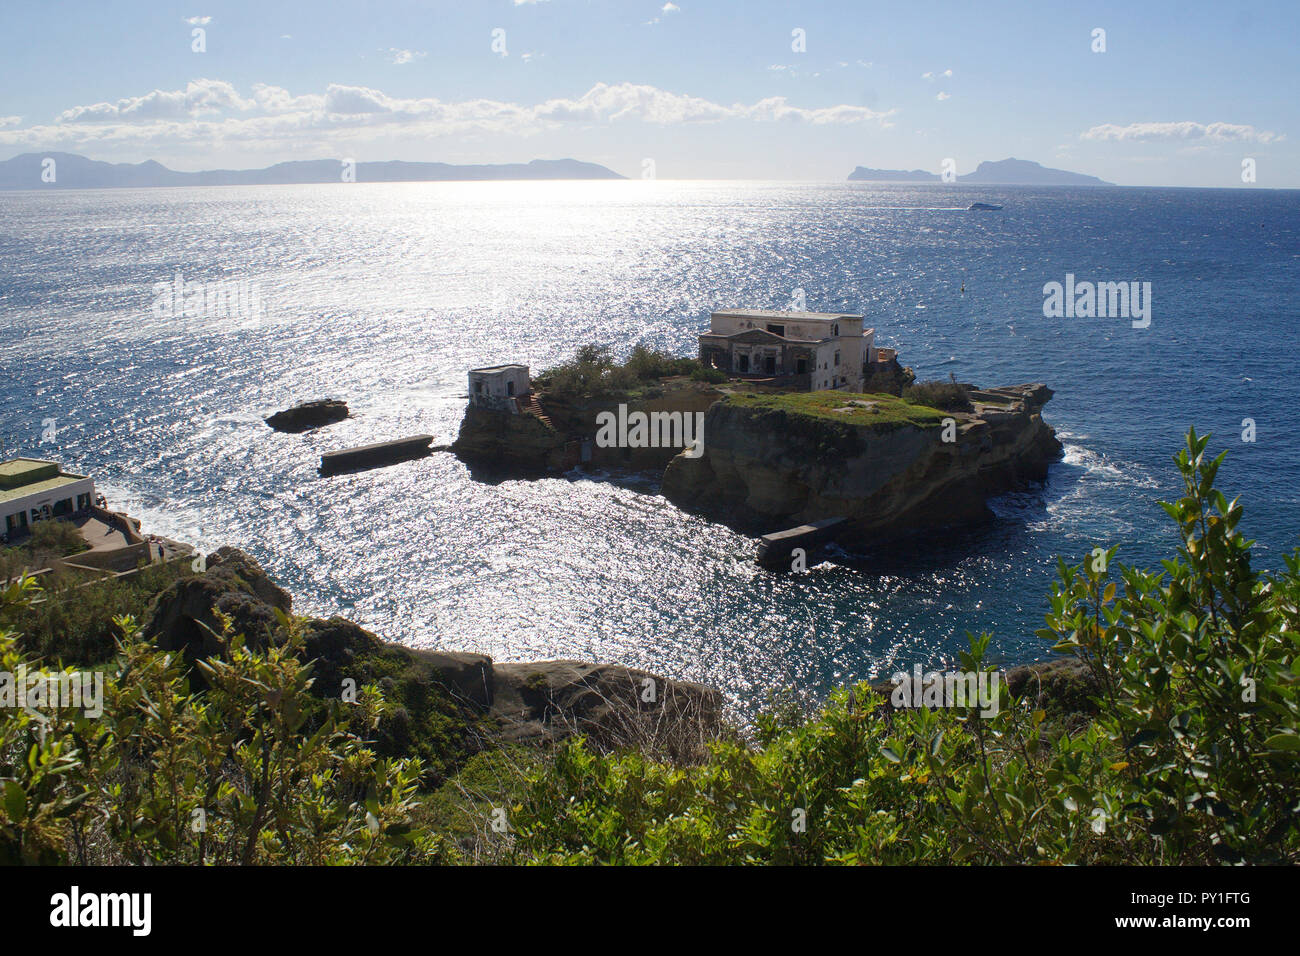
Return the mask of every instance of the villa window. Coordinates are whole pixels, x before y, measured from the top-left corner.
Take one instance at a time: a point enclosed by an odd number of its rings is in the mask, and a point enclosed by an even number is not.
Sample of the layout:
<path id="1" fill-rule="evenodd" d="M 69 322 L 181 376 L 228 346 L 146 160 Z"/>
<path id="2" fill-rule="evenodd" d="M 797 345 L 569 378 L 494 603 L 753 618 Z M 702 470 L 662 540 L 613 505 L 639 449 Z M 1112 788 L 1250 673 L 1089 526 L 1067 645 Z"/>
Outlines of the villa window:
<path id="1" fill-rule="evenodd" d="M 837 337 L 840 335 L 838 323 L 832 325 L 832 336 Z"/>
<path id="2" fill-rule="evenodd" d="M 766 327 L 768 332 L 785 338 L 785 326 L 781 324 L 768 323 Z"/>
<path id="3" fill-rule="evenodd" d="M 834 354 L 834 364 L 837 368 L 841 363 L 840 356 L 840 352 L 836 351 Z"/>

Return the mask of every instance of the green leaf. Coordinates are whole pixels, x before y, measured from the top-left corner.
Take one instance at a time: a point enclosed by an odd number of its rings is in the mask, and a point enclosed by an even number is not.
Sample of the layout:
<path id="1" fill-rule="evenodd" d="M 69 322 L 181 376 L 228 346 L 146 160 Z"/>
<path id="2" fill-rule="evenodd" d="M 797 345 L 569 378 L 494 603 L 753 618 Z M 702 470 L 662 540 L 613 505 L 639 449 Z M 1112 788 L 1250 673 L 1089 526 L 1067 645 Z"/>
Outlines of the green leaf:
<path id="1" fill-rule="evenodd" d="M 5 782 L 4 796 L 5 811 L 10 820 L 16 823 L 21 823 L 26 817 L 26 794 L 22 787 L 14 780 Z"/>

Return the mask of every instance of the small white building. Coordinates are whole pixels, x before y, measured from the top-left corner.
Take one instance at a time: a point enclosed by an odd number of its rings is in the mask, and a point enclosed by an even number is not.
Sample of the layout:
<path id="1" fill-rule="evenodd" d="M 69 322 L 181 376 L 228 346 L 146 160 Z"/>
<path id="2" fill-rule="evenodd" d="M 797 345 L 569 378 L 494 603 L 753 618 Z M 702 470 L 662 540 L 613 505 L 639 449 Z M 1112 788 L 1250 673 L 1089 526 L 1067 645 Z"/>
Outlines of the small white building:
<path id="1" fill-rule="evenodd" d="M 57 462 L 26 458 L 17 458 L 0 463 L 0 530 L 8 539 L 24 533 L 37 521 L 58 517 L 69 517 L 89 510 L 96 496 L 92 478 L 63 472 Z"/>
<path id="2" fill-rule="evenodd" d="M 704 365 L 734 374 L 785 380 L 813 391 L 835 389 L 859 393 L 864 386 L 864 363 L 875 361 L 874 329 L 863 329 L 863 316 L 857 314 L 774 311 L 750 309 L 736 309 L 712 313 L 709 332 L 699 335 L 700 359 Z"/>
<path id="3" fill-rule="evenodd" d="M 468 374 L 470 404 L 500 410 L 518 411 L 516 399 L 523 398 L 531 394 L 529 366 L 521 364 L 507 364 L 473 369 Z"/>

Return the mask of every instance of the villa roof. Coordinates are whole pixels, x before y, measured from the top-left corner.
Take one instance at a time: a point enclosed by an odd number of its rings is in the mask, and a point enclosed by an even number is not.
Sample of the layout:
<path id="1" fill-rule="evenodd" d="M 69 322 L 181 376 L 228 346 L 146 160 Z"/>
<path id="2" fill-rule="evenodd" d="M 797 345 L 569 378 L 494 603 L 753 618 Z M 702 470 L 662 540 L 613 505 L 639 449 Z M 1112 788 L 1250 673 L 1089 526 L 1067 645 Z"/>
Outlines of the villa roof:
<path id="1" fill-rule="evenodd" d="M 810 321 L 829 322 L 847 319 L 860 319 L 864 317 L 860 314 L 848 313 L 831 313 L 796 311 L 778 311 L 754 309 L 720 309 L 711 314 L 718 315 L 739 316 L 748 318 L 779 319 L 790 321 Z"/>
<path id="2" fill-rule="evenodd" d="M 28 458 L 16 458 L 0 463 L 0 502 L 5 502 L 29 495 L 51 491 L 64 485 L 83 480 L 85 476 L 75 475 L 63 472 L 57 462 Z"/>
<path id="3" fill-rule="evenodd" d="M 4 503 L 29 496 L 51 492 L 67 485 L 74 484 L 84 479 L 78 476 L 60 474 L 53 477 L 15 488 L 8 489 L 0 488 L 0 503 Z"/>
<path id="4" fill-rule="evenodd" d="M 773 340 L 779 343 L 793 345 L 816 345 L 829 339 L 816 340 L 812 339 L 799 339 L 779 335 L 763 329 L 744 329 L 729 333 L 700 333 L 701 340 L 708 339 L 724 340 L 734 342 L 751 342 Z"/>
<path id="5" fill-rule="evenodd" d="M 514 363 L 470 369 L 471 372 L 486 373 L 499 373 L 512 370 L 528 370 L 528 366 L 524 364 Z"/>

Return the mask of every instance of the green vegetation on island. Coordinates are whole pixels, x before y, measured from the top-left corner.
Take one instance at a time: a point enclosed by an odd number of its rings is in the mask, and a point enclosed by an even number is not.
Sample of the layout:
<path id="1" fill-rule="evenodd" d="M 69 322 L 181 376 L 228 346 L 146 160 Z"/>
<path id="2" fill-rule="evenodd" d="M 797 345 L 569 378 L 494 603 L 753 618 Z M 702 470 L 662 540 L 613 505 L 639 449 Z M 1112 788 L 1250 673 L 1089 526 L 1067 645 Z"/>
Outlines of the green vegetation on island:
<path id="1" fill-rule="evenodd" d="M 743 391 L 731 394 L 725 401 L 738 407 L 808 416 L 851 426 L 868 425 L 896 425 L 907 424 L 923 427 L 938 426 L 947 415 L 944 411 L 905 399 L 883 394 L 859 395 L 837 391 L 793 392 L 758 392 Z"/>
<path id="2" fill-rule="evenodd" d="M 593 343 L 578 349 L 573 359 L 541 372 L 534 380 L 534 384 L 549 395 L 573 399 L 595 399 L 638 396 L 655 387 L 665 378 L 685 377 L 697 382 L 718 383 L 727 381 L 726 373 L 703 366 L 697 359 L 678 357 L 640 345 L 636 346 L 623 364 L 618 363 L 607 348 Z"/>

